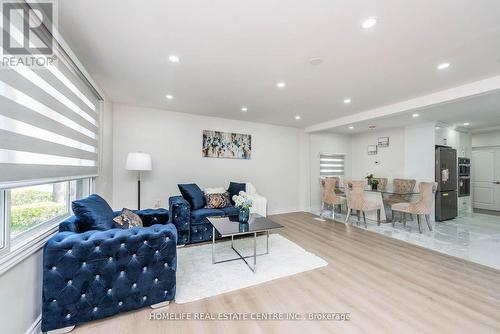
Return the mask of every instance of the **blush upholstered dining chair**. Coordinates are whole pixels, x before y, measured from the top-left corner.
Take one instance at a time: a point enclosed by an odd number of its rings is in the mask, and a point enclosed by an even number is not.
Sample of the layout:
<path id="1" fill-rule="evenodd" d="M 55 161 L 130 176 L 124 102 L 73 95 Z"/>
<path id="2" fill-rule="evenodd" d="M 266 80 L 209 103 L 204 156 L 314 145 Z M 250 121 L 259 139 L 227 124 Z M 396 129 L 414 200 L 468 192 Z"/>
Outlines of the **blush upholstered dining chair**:
<path id="1" fill-rule="evenodd" d="M 391 208 L 393 204 L 405 202 L 409 202 L 414 192 L 416 181 L 415 179 L 406 179 L 394 178 L 393 181 L 393 189 L 391 193 L 384 199 L 384 206 L 386 207 L 386 211 Z M 391 210 L 391 221 L 394 221 L 394 214 Z M 410 219 L 413 220 L 413 218 Z"/>
<path id="2" fill-rule="evenodd" d="M 421 216 L 425 217 L 429 230 L 432 231 L 432 227 L 430 221 L 430 215 L 432 211 L 432 207 L 434 198 L 434 194 L 437 187 L 437 183 L 433 182 L 419 182 L 419 192 L 420 190 L 419 198 L 416 202 L 408 203 L 399 203 L 393 204 L 391 208 L 393 212 L 400 212 L 400 223 L 403 219 L 403 224 L 406 225 L 406 215 L 404 214 L 416 215 L 418 224 L 419 232 L 422 233 L 421 222 Z M 393 218 L 393 226 L 396 224 Z"/>
<path id="3" fill-rule="evenodd" d="M 346 198 L 341 196 L 337 195 L 335 191 L 338 187 L 340 182 L 340 178 L 336 177 L 327 177 L 320 180 L 323 190 L 322 197 L 322 209 L 324 210 L 326 205 L 332 205 L 332 219 L 336 218 L 335 217 L 335 207 L 338 206 L 342 207 L 342 205 L 346 203 Z"/>
<path id="4" fill-rule="evenodd" d="M 364 223 L 366 228 L 367 226 L 365 213 L 369 211 L 377 211 L 377 221 L 380 226 L 380 210 L 382 209 L 380 205 L 372 202 L 365 199 L 364 194 L 364 189 L 367 181 L 349 181 L 346 185 L 347 209 L 347 214 L 345 222 L 347 224 L 352 210 L 357 210 L 357 223 L 359 226 L 360 216 L 360 211 L 363 215 Z"/>
<path id="5" fill-rule="evenodd" d="M 377 190 L 380 191 L 385 191 L 387 187 L 388 181 L 388 179 L 386 178 L 373 178 L 379 182 L 377 186 Z"/>
<path id="6" fill-rule="evenodd" d="M 386 201 L 391 204 L 400 203 L 398 202 L 406 201 L 406 202 L 410 200 L 416 184 L 416 179 L 402 179 L 394 178 L 393 181 L 393 193 L 388 197 Z"/>

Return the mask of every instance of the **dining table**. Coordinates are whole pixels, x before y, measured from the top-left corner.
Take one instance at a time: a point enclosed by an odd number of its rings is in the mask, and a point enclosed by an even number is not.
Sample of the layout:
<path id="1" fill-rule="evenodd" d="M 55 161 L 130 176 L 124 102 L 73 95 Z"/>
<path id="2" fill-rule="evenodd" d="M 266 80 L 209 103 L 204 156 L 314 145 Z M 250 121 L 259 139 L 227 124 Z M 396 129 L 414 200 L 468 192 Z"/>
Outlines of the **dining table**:
<path id="1" fill-rule="evenodd" d="M 413 202 L 419 193 L 418 190 L 408 191 L 399 191 L 391 188 L 381 189 L 372 189 L 371 185 L 364 188 L 364 195 L 365 199 L 373 203 L 380 205 L 381 209 L 380 216 L 380 222 L 392 222 L 393 217 L 391 208 L 392 204 L 404 202 Z M 366 211 L 366 217 L 368 220 L 377 221 L 377 211 Z M 345 197 L 345 187 L 341 186 L 336 189 L 336 193 Z"/>

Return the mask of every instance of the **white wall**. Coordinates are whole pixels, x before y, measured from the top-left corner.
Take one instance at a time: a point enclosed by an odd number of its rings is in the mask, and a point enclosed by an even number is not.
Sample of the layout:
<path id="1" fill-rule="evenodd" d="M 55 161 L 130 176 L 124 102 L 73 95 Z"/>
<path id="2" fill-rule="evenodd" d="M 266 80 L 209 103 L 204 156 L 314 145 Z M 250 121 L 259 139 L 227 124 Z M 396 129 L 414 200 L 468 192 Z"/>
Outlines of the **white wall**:
<path id="1" fill-rule="evenodd" d="M 376 177 L 384 177 L 389 178 L 389 182 L 395 178 L 410 178 L 419 181 L 434 181 L 434 164 L 435 156 L 434 152 L 435 142 L 435 127 L 433 123 L 415 125 L 381 130 L 352 135 L 352 150 L 351 162 L 352 167 L 351 172 L 353 179 L 363 179 L 367 172 L 373 173 Z M 389 137 L 389 147 L 378 147 L 378 151 L 376 155 L 367 155 L 367 145 L 376 145 L 379 137 Z"/>
<path id="2" fill-rule="evenodd" d="M 356 134 L 352 136 L 352 161 L 353 161 L 351 173 L 353 179 L 363 179 L 368 171 L 378 177 L 387 178 L 391 179 L 396 178 L 400 178 L 404 176 L 405 156 L 404 152 L 405 146 L 405 134 L 403 127 Z M 379 137 L 389 137 L 389 147 L 379 147 L 376 155 L 367 155 L 367 145 L 377 145 Z"/>
<path id="3" fill-rule="evenodd" d="M 405 165 L 404 174 L 405 178 L 417 179 L 417 182 L 433 182 L 435 179 L 435 123 L 424 123 L 405 127 L 405 146 L 404 150 L 405 158 Z"/>
<path id="4" fill-rule="evenodd" d="M 472 147 L 498 146 L 500 146 L 500 130 L 499 130 L 491 132 L 478 134 L 473 134 L 472 137 Z"/>
<path id="5" fill-rule="evenodd" d="M 342 153 L 346 155 L 345 168 L 345 177 L 351 177 L 351 140 L 349 135 L 336 134 L 330 133 L 314 133 L 309 135 L 308 141 L 309 151 L 309 176 L 308 183 L 310 186 L 310 208 L 311 212 L 316 213 L 320 211 L 321 207 L 321 190 L 319 180 L 320 176 L 319 165 L 319 153 Z"/>
<path id="6" fill-rule="evenodd" d="M 298 193 L 305 188 L 304 178 L 301 174 L 305 168 L 301 155 L 307 149 L 300 144 L 304 137 L 302 130 L 292 128 L 173 112 L 162 110 L 114 104 L 113 148 L 114 157 L 113 170 L 113 205 L 116 210 L 123 207 L 136 208 L 137 204 L 136 194 L 137 192 L 136 173 L 125 170 L 127 152 L 142 151 L 152 154 L 153 170 L 143 174 L 141 208 L 152 207 L 159 200 L 162 207 L 168 207 L 168 198 L 179 193 L 177 183 L 196 183 L 201 187 L 227 187 L 230 181 L 252 182 L 260 193 L 268 199 L 269 213 L 285 212 L 302 210 L 306 200 Z M 251 160 L 203 158 L 201 151 L 203 129 L 252 134 L 252 155 Z"/>
<path id="7" fill-rule="evenodd" d="M 435 148 L 436 142 L 435 123 L 425 123 L 405 127 L 405 178 L 414 179 L 418 182 L 433 182 L 435 179 Z M 431 220 L 434 220 L 435 215 L 434 204 L 431 213 Z"/>
<path id="8" fill-rule="evenodd" d="M 307 133 L 301 131 L 300 137 L 299 158 L 300 156 L 299 173 L 299 207 L 304 211 L 311 212 L 311 196 L 310 177 L 311 165 L 309 157 L 310 157 L 310 135 Z"/>
<path id="9" fill-rule="evenodd" d="M 23 334 L 27 332 L 31 327 L 39 318 L 41 313 L 42 283 L 42 251 L 39 250 L 0 276 L 0 319 L 1 333 Z"/>

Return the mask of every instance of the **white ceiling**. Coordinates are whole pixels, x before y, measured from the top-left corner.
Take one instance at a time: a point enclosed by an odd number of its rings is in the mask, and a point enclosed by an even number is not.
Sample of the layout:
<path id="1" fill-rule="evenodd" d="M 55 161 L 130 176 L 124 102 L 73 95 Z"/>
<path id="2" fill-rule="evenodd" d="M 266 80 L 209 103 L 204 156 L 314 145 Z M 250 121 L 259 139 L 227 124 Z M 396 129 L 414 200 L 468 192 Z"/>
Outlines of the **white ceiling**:
<path id="1" fill-rule="evenodd" d="M 470 132 L 481 132 L 481 129 L 494 129 L 499 130 L 500 120 L 500 91 L 480 95 L 457 101 L 435 105 L 425 108 L 399 114 L 394 116 L 381 117 L 331 128 L 327 132 L 351 134 L 404 126 L 416 124 L 433 122 L 438 125 L 451 127 Z M 420 115 L 414 119 L 413 114 Z M 370 129 L 369 126 L 375 126 L 375 129 Z M 355 129 L 348 129 L 352 125 Z M 466 127 L 464 123 L 470 123 Z"/>
<path id="2" fill-rule="evenodd" d="M 91 74 L 113 101 L 174 111 L 300 127 L 304 127 L 500 74 L 500 1 L 496 0 L 348 0 L 211 0 L 153 0 L 143 1 L 121 0 L 59 0 L 59 30 Z M 372 30 L 363 30 L 360 26 L 363 19 L 374 15 L 380 20 Z M 451 62 L 451 68 L 439 72 L 435 66 L 444 61 Z M 324 63 L 315 67 L 308 63 L 311 57 L 321 57 Z M 167 59 L 171 53 L 181 57 L 181 63 L 171 64 Z M 286 88 L 279 90 L 275 84 L 281 80 L 286 82 Z M 347 97 L 352 99 L 351 105 L 344 105 L 342 101 Z M 174 100 L 165 100 L 165 93 L 173 94 Z M 240 111 L 242 106 L 248 106 L 247 114 Z M 294 115 L 300 115 L 302 120 L 296 121 Z"/>

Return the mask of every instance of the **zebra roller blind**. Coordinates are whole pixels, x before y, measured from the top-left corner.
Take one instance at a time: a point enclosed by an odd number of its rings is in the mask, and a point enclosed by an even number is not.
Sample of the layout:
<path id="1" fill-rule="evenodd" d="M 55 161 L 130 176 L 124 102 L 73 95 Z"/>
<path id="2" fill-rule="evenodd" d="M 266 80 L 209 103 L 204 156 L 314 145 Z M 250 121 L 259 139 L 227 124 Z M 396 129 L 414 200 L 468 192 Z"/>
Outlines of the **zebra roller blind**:
<path id="1" fill-rule="evenodd" d="M 20 65 L 0 68 L 0 188 L 5 188 L 14 182 L 61 178 L 76 178 L 86 176 L 96 176 L 98 171 L 98 146 L 100 98 L 84 79 L 58 44 L 55 53 L 58 59 L 56 65 L 43 67 L 31 67 Z M 23 38 L 13 30 L 11 38 Z"/>
<path id="2" fill-rule="evenodd" d="M 323 177 L 340 176 L 344 176 L 344 171 L 345 155 L 341 154 L 325 153 L 320 153 L 320 176 Z"/>

